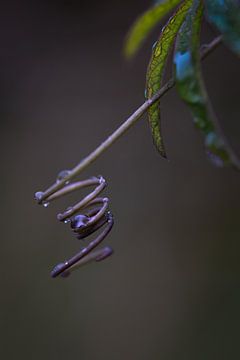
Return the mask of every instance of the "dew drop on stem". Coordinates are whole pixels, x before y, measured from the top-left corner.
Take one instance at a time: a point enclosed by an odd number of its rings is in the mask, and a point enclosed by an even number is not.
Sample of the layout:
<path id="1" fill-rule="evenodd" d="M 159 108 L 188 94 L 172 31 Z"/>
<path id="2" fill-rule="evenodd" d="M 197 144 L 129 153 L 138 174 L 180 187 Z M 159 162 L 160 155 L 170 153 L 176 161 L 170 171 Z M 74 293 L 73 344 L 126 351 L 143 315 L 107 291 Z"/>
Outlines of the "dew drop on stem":
<path id="1" fill-rule="evenodd" d="M 63 170 L 61 171 L 60 171 L 57 177 L 56 182 L 58 183 L 63 180 L 69 175 L 71 171 L 69 170 Z M 68 184 L 69 182 L 70 181 L 66 181 L 65 184 Z"/>

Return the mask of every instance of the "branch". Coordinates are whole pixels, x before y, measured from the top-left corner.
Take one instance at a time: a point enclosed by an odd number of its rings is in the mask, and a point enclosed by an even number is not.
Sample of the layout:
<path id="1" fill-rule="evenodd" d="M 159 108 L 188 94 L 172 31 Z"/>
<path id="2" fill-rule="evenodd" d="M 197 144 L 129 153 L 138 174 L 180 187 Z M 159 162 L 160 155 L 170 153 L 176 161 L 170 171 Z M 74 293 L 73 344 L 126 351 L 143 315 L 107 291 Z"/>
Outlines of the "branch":
<path id="1" fill-rule="evenodd" d="M 175 81 L 173 77 L 153 96 L 153 97 L 147 100 L 122 124 L 102 143 L 92 152 L 86 157 L 70 171 L 66 175 L 63 179 L 55 183 L 51 186 L 44 192 L 39 192 L 35 194 L 36 200 L 40 203 L 42 203 L 48 199 L 48 197 L 64 186 L 69 180 L 73 178 L 81 172 L 93 162 L 115 142 L 119 138 L 130 128 L 135 124 L 148 109 L 152 105 L 167 93 L 170 89 L 174 87 Z M 209 55 L 222 41 L 222 37 L 218 35 L 213 41 L 206 45 L 203 45 L 201 49 L 201 59 L 203 59 Z"/>

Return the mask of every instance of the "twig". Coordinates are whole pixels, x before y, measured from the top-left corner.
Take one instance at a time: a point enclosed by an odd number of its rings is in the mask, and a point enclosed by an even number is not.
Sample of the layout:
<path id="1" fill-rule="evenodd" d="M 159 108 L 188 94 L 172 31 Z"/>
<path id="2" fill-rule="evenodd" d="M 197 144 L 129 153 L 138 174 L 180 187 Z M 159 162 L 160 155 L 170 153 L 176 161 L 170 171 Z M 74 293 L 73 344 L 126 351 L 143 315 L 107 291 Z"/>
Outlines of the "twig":
<path id="1" fill-rule="evenodd" d="M 122 124 L 102 143 L 92 152 L 86 157 L 70 171 L 67 174 L 63 179 L 55 183 L 46 190 L 45 192 L 37 193 L 36 198 L 39 203 L 46 201 L 49 197 L 51 195 L 63 187 L 66 183 L 68 181 L 76 176 L 93 162 L 105 151 L 119 138 L 131 127 L 135 124 L 146 111 L 152 105 L 167 93 L 170 89 L 174 87 L 175 81 L 173 77 L 153 96 L 153 97 L 147 100 Z M 211 53 L 222 41 L 222 37 L 218 35 L 213 41 L 206 45 L 203 45 L 201 51 L 201 59 L 203 59 Z"/>

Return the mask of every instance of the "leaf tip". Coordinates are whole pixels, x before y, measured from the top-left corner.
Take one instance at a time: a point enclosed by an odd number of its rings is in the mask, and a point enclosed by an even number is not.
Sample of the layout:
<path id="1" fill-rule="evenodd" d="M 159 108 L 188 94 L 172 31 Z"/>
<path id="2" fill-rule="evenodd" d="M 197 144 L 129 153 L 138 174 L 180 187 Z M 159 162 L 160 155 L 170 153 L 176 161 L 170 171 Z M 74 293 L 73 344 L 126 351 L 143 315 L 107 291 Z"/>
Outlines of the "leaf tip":
<path id="1" fill-rule="evenodd" d="M 167 160 L 168 159 L 167 156 L 164 145 L 162 142 L 162 140 L 160 141 L 158 140 L 157 142 L 155 138 L 154 137 L 154 142 L 155 148 L 156 148 L 159 155 L 163 158 Z"/>

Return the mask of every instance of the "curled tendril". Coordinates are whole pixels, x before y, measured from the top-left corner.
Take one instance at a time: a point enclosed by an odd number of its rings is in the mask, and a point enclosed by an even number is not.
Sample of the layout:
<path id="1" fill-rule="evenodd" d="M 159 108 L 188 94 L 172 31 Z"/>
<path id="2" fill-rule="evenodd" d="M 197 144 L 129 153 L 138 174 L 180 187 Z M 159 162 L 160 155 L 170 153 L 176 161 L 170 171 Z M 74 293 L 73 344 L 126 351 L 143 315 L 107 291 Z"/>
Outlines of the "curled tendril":
<path id="1" fill-rule="evenodd" d="M 93 177 L 86 180 L 69 183 L 67 180 L 60 189 L 54 192 L 46 198 L 42 199 L 44 193 L 38 192 L 34 195 L 39 204 L 46 206 L 52 201 L 70 193 L 76 190 L 91 186 L 96 186 L 94 190 L 73 206 L 67 208 L 64 212 L 57 215 L 58 220 L 65 223 L 69 223 L 73 231 L 76 235 L 78 239 L 83 239 L 89 236 L 103 227 L 103 230 L 92 241 L 72 257 L 64 262 L 60 263 L 53 268 L 51 275 L 54 278 L 58 276 L 66 277 L 69 276 L 72 271 L 89 262 L 94 261 L 99 261 L 103 260 L 112 254 L 113 250 L 108 246 L 99 249 L 95 249 L 105 238 L 111 230 L 114 222 L 112 214 L 108 209 L 109 200 L 108 198 L 99 196 L 106 186 L 106 180 L 101 176 L 97 177 Z M 57 180 L 62 182 L 63 178 L 68 176 L 68 171 L 66 170 L 60 173 Z"/>

